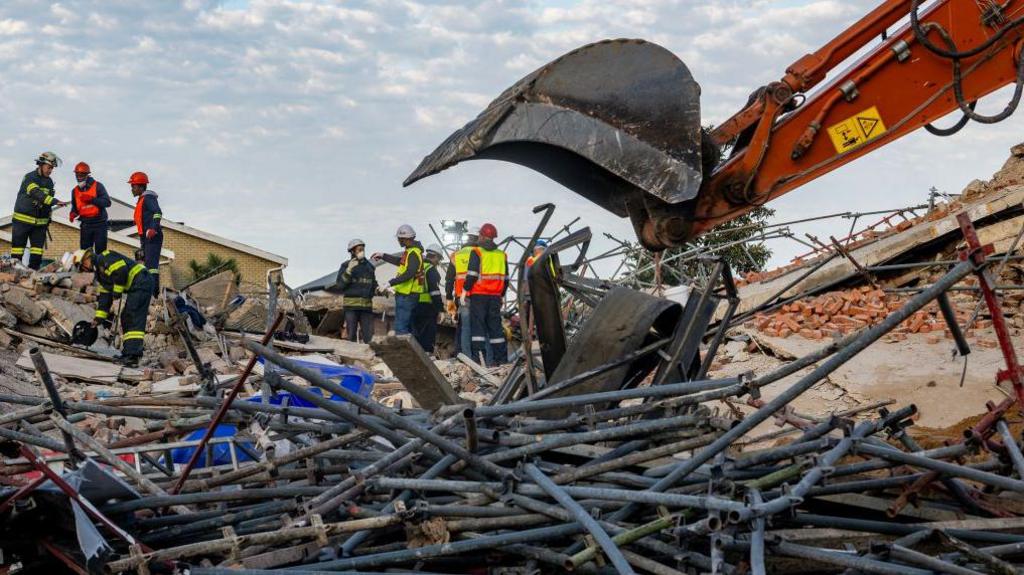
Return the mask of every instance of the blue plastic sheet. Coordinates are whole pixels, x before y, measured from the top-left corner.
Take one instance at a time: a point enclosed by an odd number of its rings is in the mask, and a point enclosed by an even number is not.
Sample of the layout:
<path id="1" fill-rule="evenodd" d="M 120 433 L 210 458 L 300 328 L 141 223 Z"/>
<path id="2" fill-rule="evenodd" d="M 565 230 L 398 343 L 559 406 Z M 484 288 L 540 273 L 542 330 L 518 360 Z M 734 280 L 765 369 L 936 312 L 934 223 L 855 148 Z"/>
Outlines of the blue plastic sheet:
<path id="1" fill-rule="evenodd" d="M 366 371 L 352 366 L 329 364 L 293 359 L 304 367 L 317 370 L 325 377 L 347 389 L 365 398 L 369 398 L 375 383 L 373 375 Z M 276 405 L 285 404 L 298 407 L 316 407 L 316 406 L 288 392 L 278 392 L 269 398 L 269 403 Z M 213 465 L 226 465 L 232 462 L 229 443 L 217 443 L 205 451 L 212 452 Z M 171 453 L 173 462 L 177 464 L 186 464 L 192 456 L 194 447 L 174 448 Z M 233 437 L 237 432 L 236 426 L 231 424 L 220 424 L 215 430 L 214 437 Z M 200 429 L 187 436 L 187 441 L 199 441 L 205 433 L 205 429 Z M 253 460 L 242 449 L 235 449 L 238 462 Z M 201 468 L 207 466 L 207 453 L 202 453 L 194 467 Z M 309 387 L 310 392 L 323 397 L 321 388 Z M 329 399 L 339 402 L 346 402 L 344 398 L 333 394 Z M 247 399 L 253 402 L 260 402 L 262 398 L 258 395 Z M 240 442 L 251 449 L 253 444 L 247 442 Z"/>

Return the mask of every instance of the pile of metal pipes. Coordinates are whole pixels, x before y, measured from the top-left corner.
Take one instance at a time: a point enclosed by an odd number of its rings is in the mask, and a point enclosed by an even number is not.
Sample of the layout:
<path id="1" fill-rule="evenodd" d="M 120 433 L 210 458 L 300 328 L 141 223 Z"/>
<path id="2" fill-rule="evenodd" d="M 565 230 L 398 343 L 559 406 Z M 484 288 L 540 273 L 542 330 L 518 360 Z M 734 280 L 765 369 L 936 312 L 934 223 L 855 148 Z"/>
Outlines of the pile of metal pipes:
<path id="1" fill-rule="evenodd" d="M 27 573 L 62 565 L 73 571 L 204 574 L 370 572 L 463 573 L 770 573 L 845 572 L 886 573 L 1017 573 L 1024 565 L 1024 455 L 1007 419 L 1020 404 L 1016 397 L 994 406 L 955 444 L 925 450 L 905 431 L 917 409 L 909 406 L 865 414 L 857 421 L 835 416 L 814 420 L 787 409 L 794 400 L 968 274 L 984 271 L 978 259 L 967 258 L 883 321 L 765 375 L 678 382 L 558 397 L 540 391 L 512 402 L 486 406 L 450 405 L 433 411 L 388 408 L 356 394 L 265 345 L 246 340 L 245 347 L 284 371 L 263 383 L 315 406 L 293 407 L 233 399 L 136 397 L 90 402 L 64 402 L 53 392 L 47 400 L 13 398 L 25 406 L 0 418 L 0 439 L 6 448 L 1 475 L 24 483 L 0 492 L 0 545 Z M 105 445 L 80 431 L 74 423 L 84 412 L 152 420 L 152 431 L 127 445 Z M 61 459 L 83 471 L 100 461 L 129 487 L 86 497 L 88 482 L 67 480 L 47 465 Z M 83 544 L 45 486 L 52 483 L 105 540 L 100 544 Z M 180 441 L 181 432 L 228 422 L 256 437 L 252 442 L 215 438 L 205 445 Z M 779 416 L 798 431 L 790 442 L 743 450 L 761 424 Z M 168 450 L 187 447 L 210 457 L 219 447 L 231 452 L 230 463 L 189 469 L 173 465 Z M 723 400 L 748 403 L 758 409 L 737 421 L 715 411 Z M 1004 375 L 1021 392 L 1021 370 L 1011 346 Z M 578 376 L 579 382 L 606 370 L 603 366 Z"/>

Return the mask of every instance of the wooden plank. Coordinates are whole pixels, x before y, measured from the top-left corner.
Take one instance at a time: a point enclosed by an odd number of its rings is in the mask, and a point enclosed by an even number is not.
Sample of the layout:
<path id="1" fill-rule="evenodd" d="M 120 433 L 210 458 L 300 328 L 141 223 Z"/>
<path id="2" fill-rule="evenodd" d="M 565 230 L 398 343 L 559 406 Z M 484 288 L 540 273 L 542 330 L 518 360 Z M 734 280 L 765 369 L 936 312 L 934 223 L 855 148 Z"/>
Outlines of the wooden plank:
<path id="1" fill-rule="evenodd" d="M 476 373 L 496 387 L 500 387 L 502 383 L 498 378 L 491 374 L 489 370 L 478 363 L 474 361 L 463 353 L 459 353 L 457 359 L 464 364 L 468 366 Z"/>
<path id="2" fill-rule="evenodd" d="M 423 408 L 433 410 L 444 405 L 453 405 L 463 402 L 447 380 L 411 335 L 400 335 L 387 337 L 382 340 L 373 342 L 371 347 L 390 369 L 396 377 Z"/>
<path id="3" fill-rule="evenodd" d="M 136 377 L 141 376 L 141 371 L 127 368 L 111 363 L 82 358 L 71 357 L 43 352 L 43 356 L 51 372 L 66 378 L 111 383 L 117 382 L 121 376 Z M 21 368 L 30 371 L 34 371 L 34 366 L 26 350 L 19 358 L 16 365 Z"/>

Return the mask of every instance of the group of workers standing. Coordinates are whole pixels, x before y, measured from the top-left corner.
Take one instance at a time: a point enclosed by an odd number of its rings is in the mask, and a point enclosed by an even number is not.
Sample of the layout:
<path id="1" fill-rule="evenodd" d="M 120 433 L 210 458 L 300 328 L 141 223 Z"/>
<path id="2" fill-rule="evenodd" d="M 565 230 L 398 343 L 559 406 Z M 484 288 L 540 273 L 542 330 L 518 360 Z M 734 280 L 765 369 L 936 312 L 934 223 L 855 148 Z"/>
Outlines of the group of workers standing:
<path id="1" fill-rule="evenodd" d="M 24 256 L 28 253 L 27 267 L 37 271 L 41 266 L 54 208 L 70 206 L 69 222 L 79 221 L 80 237 L 79 248 L 67 263 L 68 267 L 95 274 L 99 302 L 91 324 L 112 327 L 110 316 L 114 300 L 124 296 L 125 300 L 120 313 L 122 340 L 121 361 L 128 365 L 136 365 L 142 355 L 148 309 L 152 298 L 159 291 L 159 261 L 163 240 L 161 224 L 162 216 L 156 193 L 148 189 L 149 179 L 145 172 L 135 172 L 127 179 L 136 200 L 134 219 L 140 242 L 140 249 L 131 257 L 109 250 L 107 244 L 109 225 L 107 210 L 112 204 L 106 188 L 92 176 L 90 165 L 80 161 L 74 168 L 76 182 L 67 201 L 58 200 L 51 172 L 63 163 L 54 152 L 44 152 L 36 160 L 36 169 L 24 175 L 16 198 L 12 220 L 12 258 L 24 264 Z"/>
<path id="2" fill-rule="evenodd" d="M 377 292 L 395 296 L 394 334 L 411 334 L 425 351 L 433 353 L 439 320 L 446 310 L 456 318 L 456 353 L 465 353 L 488 366 L 508 363 L 508 346 L 502 319 L 502 309 L 509 278 L 507 256 L 496 244 L 497 229 L 487 222 L 469 234 L 467 242 L 451 256 L 442 291 L 439 267 L 445 255 L 442 248 L 434 243 L 424 249 L 411 225 L 400 225 L 395 237 L 403 250 L 398 254 L 375 253 L 367 259 L 364 241 L 354 238 L 347 246 L 351 258 L 340 267 L 334 284 L 327 290 L 343 294 L 347 339 L 370 343 L 374 330 L 373 297 Z M 109 250 L 107 246 L 111 200 L 104 185 L 93 177 L 89 164 L 79 161 L 74 170 L 76 181 L 68 201 L 58 200 L 51 174 L 62 162 L 53 152 L 45 152 L 36 159 L 36 169 L 24 175 L 14 207 L 11 257 L 22 264 L 27 252 L 27 267 L 37 271 L 41 266 L 54 208 L 70 206 L 69 222 L 79 221 L 80 247 L 65 264 L 70 268 L 94 273 L 99 302 L 91 325 L 112 328 L 111 312 L 114 300 L 125 297 L 120 313 L 122 336 L 121 362 L 135 366 L 142 355 L 146 324 L 151 298 L 159 292 L 159 259 L 163 241 L 162 214 L 156 193 L 148 189 L 149 177 L 143 172 L 134 172 L 127 181 L 136 200 L 134 219 L 141 247 L 132 257 Z M 382 290 L 378 285 L 374 264 L 385 262 L 398 266 L 397 274 Z"/>
<path id="3" fill-rule="evenodd" d="M 444 256 L 443 249 L 434 243 L 425 248 L 416 238 L 415 230 L 407 224 L 398 228 L 396 238 L 403 251 L 397 254 L 375 253 L 367 259 L 363 240 L 355 239 L 348 244 L 350 259 L 342 265 L 329 291 L 343 294 L 346 334 L 349 340 L 369 343 L 373 336 L 372 298 L 376 293 L 393 294 L 395 299 L 394 330 L 395 335 L 411 334 L 425 351 L 432 353 L 436 342 L 437 324 L 446 309 L 456 317 L 456 353 L 464 353 L 488 365 L 500 365 L 508 362 L 508 347 L 501 314 L 509 277 L 506 253 L 496 245 L 497 229 L 491 224 L 486 224 L 470 233 L 462 248 L 451 255 L 443 287 L 448 304 L 442 297 L 439 267 Z M 377 284 L 374 262 L 385 262 L 397 266 L 397 274 L 382 290 Z"/>

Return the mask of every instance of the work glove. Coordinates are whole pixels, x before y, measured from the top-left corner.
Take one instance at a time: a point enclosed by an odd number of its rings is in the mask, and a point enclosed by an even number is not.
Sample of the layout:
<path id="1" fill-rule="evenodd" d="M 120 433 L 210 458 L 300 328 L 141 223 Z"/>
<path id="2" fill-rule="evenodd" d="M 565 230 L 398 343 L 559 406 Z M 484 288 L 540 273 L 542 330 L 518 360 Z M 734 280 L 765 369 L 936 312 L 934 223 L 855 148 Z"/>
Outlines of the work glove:
<path id="1" fill-rule="evenodd" d="M 347 266 L 347 271 L 351 273 L 358 264 L 358 260 L 357 259 L 354 259 L 350 260 Z"/>
<path id="2" fill-rule="evenodd" d="M 145 238 L 150 240 L 156 237 L 157 233 L 155 229 L 151 228 L 145 231 Z"/>
<path id="3" fill-rule="evenodd" d="M 459 305 L 462 306 L 466 306 L 468 302 L 467 300 L 467 296 L 464 292 L 463 294 L 459 296 Z"/>
<path id="4" fill-rule="evenodd" d="M 383 293 L 384 291 L 385 296 L 392 297 L 395 295 L 395 291 L 393 287 L 389 285 L 383 288 Z"/>
<path id="5" fill-rule="evenodd" d="M 76 212 L 70 212 L 69 217 L 69 221 L 73 224 L 78 215 Z"/>

